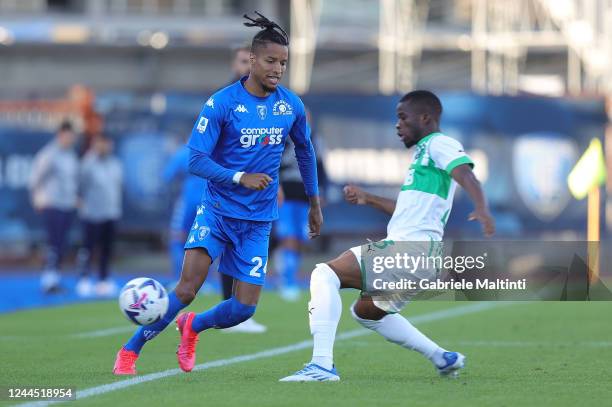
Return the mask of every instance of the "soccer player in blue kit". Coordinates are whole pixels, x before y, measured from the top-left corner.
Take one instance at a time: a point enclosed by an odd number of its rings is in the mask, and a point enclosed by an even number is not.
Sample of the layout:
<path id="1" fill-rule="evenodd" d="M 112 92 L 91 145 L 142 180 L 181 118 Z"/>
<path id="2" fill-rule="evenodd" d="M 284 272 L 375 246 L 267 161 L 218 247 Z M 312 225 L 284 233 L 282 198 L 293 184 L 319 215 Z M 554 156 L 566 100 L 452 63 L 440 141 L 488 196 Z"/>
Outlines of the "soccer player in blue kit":
<path id="1" fill-rule="evenodd" d="M 169 294 L 169 309 L 161 321 L 139 328 L 133 336 L 118 352 L 113 372 L 117 374 L 136 374 L 135 363 L 143 346 L 165 328 L 181 310 L 191 303 L 207 276 L 210 263 L 220 255 L 220 270 L 235 278 L 233 296 L 203 313 L 186 312 L 176 318 L 181 340 L 176 354 L 180 368 L 188 373 L 195 365 L 195 350 L 199 333 L 207 329 L 232 327 L 251 317 L 254 313 L 265 280 L 271 224 L 277 217 L 277 196 L 280 161 L 287 135 L 292 138 L 300 171 L 309 200 L 309 234 L 311 238 L 318 236 L 323 222 L 318 193 L 316 160 L 303 103 L 296 95 L 279 84 L 287 65 L 288 55 L 288 36 L 280 26 L 258 13 L 256 20 L 247 16 L 246 26 L 262 28 L 252 40 L 250 60 L 251 70 L 248 76 L 217 92 L 207 101 L 195 124 L 188 145 L 191 150 L 189 167 L 190 172 L 207 180 L 202 203 L 197 210 L 196 216 L 185 246 L 185 256 L 180 280 L 175 290 Z"/>

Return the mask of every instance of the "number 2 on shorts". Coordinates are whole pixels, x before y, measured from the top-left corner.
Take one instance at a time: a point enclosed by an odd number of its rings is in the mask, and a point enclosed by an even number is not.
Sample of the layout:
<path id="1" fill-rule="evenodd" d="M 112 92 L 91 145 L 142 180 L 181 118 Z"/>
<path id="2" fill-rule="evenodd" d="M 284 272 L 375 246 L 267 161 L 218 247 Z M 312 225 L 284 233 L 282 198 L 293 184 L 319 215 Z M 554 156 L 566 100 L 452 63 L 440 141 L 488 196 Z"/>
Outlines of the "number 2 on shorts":
<path id="1" fill-rule="evenodd" d="M 261 273 L 258 270 L 262 267 L 263 263 L 263 261 L 261 257 L 252 257 L 251 261 L 256 263 L 256 264 L 250 271 L 249 275 L 255 277 L 261 277 Z M 264 268 L 264 275 L 266 271 L 264 266 Z"/>

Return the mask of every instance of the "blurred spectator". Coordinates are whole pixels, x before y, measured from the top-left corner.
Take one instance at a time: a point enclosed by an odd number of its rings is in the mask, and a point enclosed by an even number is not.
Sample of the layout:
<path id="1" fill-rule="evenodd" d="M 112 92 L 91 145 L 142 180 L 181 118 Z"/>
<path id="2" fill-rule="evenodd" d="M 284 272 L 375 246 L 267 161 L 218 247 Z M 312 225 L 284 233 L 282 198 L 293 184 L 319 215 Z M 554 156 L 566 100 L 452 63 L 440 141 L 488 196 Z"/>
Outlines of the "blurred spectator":
<path id="1" fill-rule="evenodd" d="M 60 126 L 54 139 L 36 154 L 33 161 L 30 182 L 30 191 L 34 208 L 42 214 L 47 236 L 47 248 L 46 263 L 41 278 L 41 288 L 46 293 L 54 293 L 61 290 L 59 270 L 65 251 L 66 242 L 76 206 L 77 194 L 78 159 L 73 149 L 76 137 L 71 124 L 65 120 Z"/>
<path id="2" fill-rule="evenodd" d="M 117 293 L 117 287 L 115 282 L 109 278 L 109 265 L 111 261 L 115 237 L 116 225 L 122 214 L 122 192 L 123 174 L 120 162 L 113 154 L 113 140 L 99 134 L 94 140 L 91 148 L 85 155 L 81 163 L 79 178 L 79 195 L 80 199 L 79 216 L 82 222 L 83 232 L 83 246 L 80 250 L 78 257 L 81 276 L 77 286 L 77 293 L 81 296 L 89 296 L 93 294 L 104 297 L 113 296 Z M 93 252 L 99 248 L 98 280 L 94 286 L 89 278 Z"/>
<path id="3" fill-rule="evenodd" d="M 243 45 L 234 49 L 234 54 L 233 59 L 231 65 L 231 71 L 233 76 L 230 84 L 249 74 L 250 70 L 250 45 Z"/>
<path id="4" fill-rule="evenodd" d="M 280 296 L 287 301 L 296 301 L 301 295 L 296 281 L 296 277 L 299 271 L 301 262 L 301 254 L 304 244 L 308 239 L 308 218 L 309 200 L 306 194 L 295 155 L 294 145 L 289 137 L 282 156 L 279 179 L 282 187 L 278 190 L 283 192 L 283 203 L 279 208 L 279 217 L 275 224 L 275 232 L 279 242 L 275 255 L 275 265 L 281 279 L 280 288 Z M 321 153 L 321 144 L 312 131 L 311 136 L 317 155 L 317 168 L 321 197 L 324 199 L 327 182 L 327 176 L 323 165 Z M 309 123 L 312 123 L 310 113 L 307 109 L 307 116 Z"/>
<path id="5" fill-rule="evenodd" d="M 164 181 L 168 184 L 178 180 L 182 180 L 182 186 L 181 191 L 174 204 L 170 224 L 170 230 L 169 249 L 174 277 L 177 283 L 181 274 L 182 264 L 184 253 L 184 246 L 187 236 L 195 218 L 197 207 L 200 203 L 205 181 L 203 178 L 190 174 L 188 170 L 189 154 L 189 147 L 182 145 L 170 159 L 164 169 L 163 176 Z"/>

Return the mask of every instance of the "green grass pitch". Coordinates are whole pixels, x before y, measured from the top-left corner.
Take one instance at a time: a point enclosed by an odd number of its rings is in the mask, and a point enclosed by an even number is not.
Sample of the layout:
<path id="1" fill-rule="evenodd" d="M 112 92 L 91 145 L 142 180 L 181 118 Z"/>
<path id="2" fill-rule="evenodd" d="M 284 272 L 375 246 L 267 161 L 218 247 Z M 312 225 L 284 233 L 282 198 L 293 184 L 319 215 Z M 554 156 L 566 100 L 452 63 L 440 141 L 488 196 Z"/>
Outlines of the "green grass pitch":
<path id="1" fill-rule="evenodd" d="M 410 304 L 403 314 L 420 322 L 414 324 L 445 348 L 463 352 L 467 357 L 467 366 L 458 379 L 444 379 L 437 376 L 430 363 L 418 354 L 389 343 L 372 332 L 337 341 L 335 349 L 336 364 L 342 379 L 339 383 L 279 383 L 278 379 L 302 367 L 310 358 L 310 346 L 277 355 L 265 355 L 256 360 L 239 361 L 186 374 L 181 373 L 70 402 L 66 405 L 112 406 L 129 405 L 164 406 L 172 405 L 245 406 L 444 406 L 600 406 L 612 403 L 612 388 L 610 384 L 612 336 L 612 302 L 572 303 L 506 303 L 445 318 L 445 310 L 473 307 L 477 303 L 428 301 Z M 12 313 L 0 316 L 0 362 L 2 369 L 0 386 L 75 387 L 79 391 L 130 379 L 111 374 L 116 351 L 129 336 L 130 325 L 120 313 L 115 302 L 111 301 Z M 255 318 L 269 327 L 267 334 L 251 335 L 213 331 L 202 333 L 198 347 L 197 364 L 211 362 L 283 347 L 310 339 L 305 298 L 297 303 L 285 303 L 272 293 L 264 293 Z M 175 352 L 179 337 L 172 326 L 145 347 L 137 364 L 139 376 L 177 368 Z M 346 310 L 357 292 L 343 294 L 344 308 L 339 333 L 360 329 Z M 200 311 L 214 304 L 218 296 L 198 297 L 188 309 Z M 122 332 L 95 337 L 79 337 L 78 334 L 116 327 Z M 4 399 L 2 405 L 17 404 Z M 438 318 L 428 318 L 437 312 Z"/>

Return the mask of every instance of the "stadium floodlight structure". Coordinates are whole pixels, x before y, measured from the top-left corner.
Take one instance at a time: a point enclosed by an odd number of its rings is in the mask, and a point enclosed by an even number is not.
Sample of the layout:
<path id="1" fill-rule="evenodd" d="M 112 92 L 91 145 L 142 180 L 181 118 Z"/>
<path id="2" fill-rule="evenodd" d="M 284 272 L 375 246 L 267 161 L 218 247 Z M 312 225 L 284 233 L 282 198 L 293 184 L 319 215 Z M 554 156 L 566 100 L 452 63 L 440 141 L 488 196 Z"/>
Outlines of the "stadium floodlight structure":
<path id="1" fill-rule="evenodd" d="M 302 94 L 309 90 L 312 74 L 312 70 L 314 59 L 319 21 L 321 13 L 321 0 L 291 0 L 290 18 L 291 24 L 290 52 L 291 58 L 291 64 L 289 64 L 290 74 L 290 87 L 296 92 Z"/>
<path id="2" fill-rule="evenodd" d="M 381 93 L 388 94 L 406 92 L 413 88 L 416 78 L 415 64 L 420 56 L 422 47 L 423 27 L 427 18 L 428 2 L 415 0 L 380 0 L 379 47 L 379 89 Z"/>
<path id="3" fill-rule="evenodd" d="M 566 87 L 569 93 L 576 94 L 584 91 L 605 93 L 610 92 L 612 84 L 611 62 L 612 38 L 612 0 L 537 0 L 501 1 L 473 0 L 472 9 L 472 30 L 470 39 L 472 56 L 472 86 L 474 90 L 491 93 L 515 93 L 519 85 L 519 68 L 530 48 L 551 49 L 566 48 L 568 53 Z"/>
<path id="4" fill-rule="evenodd" d="M 230 44 L 243 42 L 246 37 L 241 14 L 254 8 L 287 25 L 291 36 L 290 86 L 301 94 L 313 89 L 379 92 L 383 94 L 400 93 L 419 86 L 441 89 L 472 89 L 480 93 L 513 94 L 521 90 L 554 95 L 589 93 L 609 95 L 612 91 L 612 0 L 247 0 L 224 1 L 220 0 L 85 0 L 77 2 L 50 2 L 46 0 L 0 0 L 0 50 L 5 52 L 7 88 L 18 89 L 21 84 L 54 89 L 67 83 L 60 73 L 81 67 L 79 80 L 103 88 L 127 76 L 100 78 L 95 68 L 109 62 L 118 69 L 138 70 L 139 59 L 144 53 L 151 72 L 161 71 L 159 89 L 188 87 L 186 76 L 172 74 L 178 69 L 199 72 L 200 57 L 208 52 L 219 55 Z M 41 56 L 28 44 L 36 44 L 44 53 L 55 47 L 74 47 L 76 52 L 63 60 L 53 59 L 58 68 L 40 75 L 34 66 L 29 69 L 38 81 L 31 84 L 20 69 L 21 60 L 31 55 Z M 149 86 L 156 78 L 151 74 L 134 76 L 133 80 L 120 82 L 127 90 Z M 198 82 L 204 90 L 218 84 L 213 74 Z M 80 57 L 89 48 L 99 49 L 94 61 Z M 123 48 L 134 58 L 117 58 L 117 48 Z M 196 50 L 191 59 L 184 55 L 191 49 Z M 83 69 L 87 62 L 93 67 L 88 72 Z M 314 66 L 315 52 L 320 57 Z"/>
<path id="5" fill-rule="evenodd" d="M 519 90 L 520 72 L 520 66 L 525 60 L 527 53 L 531 47 L 545 48 L 559 48 L 564 46 L 564 41 L 559 32 L 555 30 L 547 16 L 529 0 L 491 2 L 486 0 L 474 0 L 472 4 L 471 35 L 467 47 L 471 52 L 471 80 L 473 90 L 483 93 L 502 94 L 514 94 Z"/>
<path id="6" fill-rule="evenodd" d="M 612 0 L 479 0 L 447 2 L 468 4 L 471 12 L 471 26 L 469 32 L 449 31 L 441 33 L 431 31 L 428 25 L 428 9 L 433 3 L 414 0 L 380 0 L 379 71 L 379 89 L 381 93 L 402 92 L 413 87 L 415 80 L 415 66 L 423 50 L 460 50 L 471 52 L 471 77 L 472 89 L 480 93 L 505 94 L 515 94 L 521 87 L 521 68 L 525 63 L 527 54 L 531 49 L 560 51 L 566 49 L 568 54 L 566 85 L 562 87 L 575 95 L 583 91 L 602 93 L 610 93 L 612 87 Z"/>
<path id="7" fill-rule="evenodd" d="M 587 90 L 608 93 L 612 92 L 612 0 L 539 0 L 542 6 L 548 13 L 566 40 L 568 48 L 568 69 L 568 83 L 570 91 L 578 94 L 582 89 L 582 70 L 584 70 L 584 79 Z"/>
<path id="8" fill-rule="evenodd" d="M 378 91 L 383 94 L 401 93 L 415 87 L 422 54 L 432 51 L 465 52 L 470 54 L 471 87 L 475 92 L 495 94 L 516 94 L 520 89 L 551 94 L 607 93 L 612 92 L 612 0 L 439 0 L 435 1 L 415 0 L 379 0 L 378 47 Z M 308 91 L 317 41 L 317 30 L 323 0 L 291 0 L 291 31 L 295 48 L 292 60 L 292 86 L 300 92 Z M 469 10 L 469 18 L 465 27 L 452 22 L 446 26 L 432 24 L 429 10 L 462 8 Z M 567 54 L 567 67 L 543 65 L 530 74 L 528 57 L 532 55 Z"/>
<path id="9" fill-rule="evenodd" d="M 417 86 L 420 63 L 436 52 L 468 53 L 471 88 L 476 92 L 494 94 L 515 94 L 521 90 L 552 95 L 588 93 L 610 93 L 612 89 L 612 0 L 378 0 L 378 39 L 375 45 L 378 52 L 378 91 L 383 94 L 403 93 Z M 313 68 L 312 63 L 317 46 L 323 48 L 330 43 L 330 26 L 322 26 L 327 42 L 318 33 L 319 20 L 327 18 L 328 3 L 323 0 L 291 0 L 291 32 L 293 41 L 291 75 L 291 86 L 301 93 L 308 91 Z M 355 42 L 361 41 L 365 49 L 370 46 L 368 38 L 347 20 L 331 30 L 335 35 L 335 45 L 344 43 L 347 48 L 355 47 Z M 546 55 L 560 56 L 567 53 L 567 67 L 552 61 L 532 70 L 531 56 L 539 57 L 538 61 L 546 61 Z M 457 9 L 469 10 L 466 21 L 452 20 L 436 20 L 435 15 Z M 346 39 L 345 28 L 354 36 Z"/>

